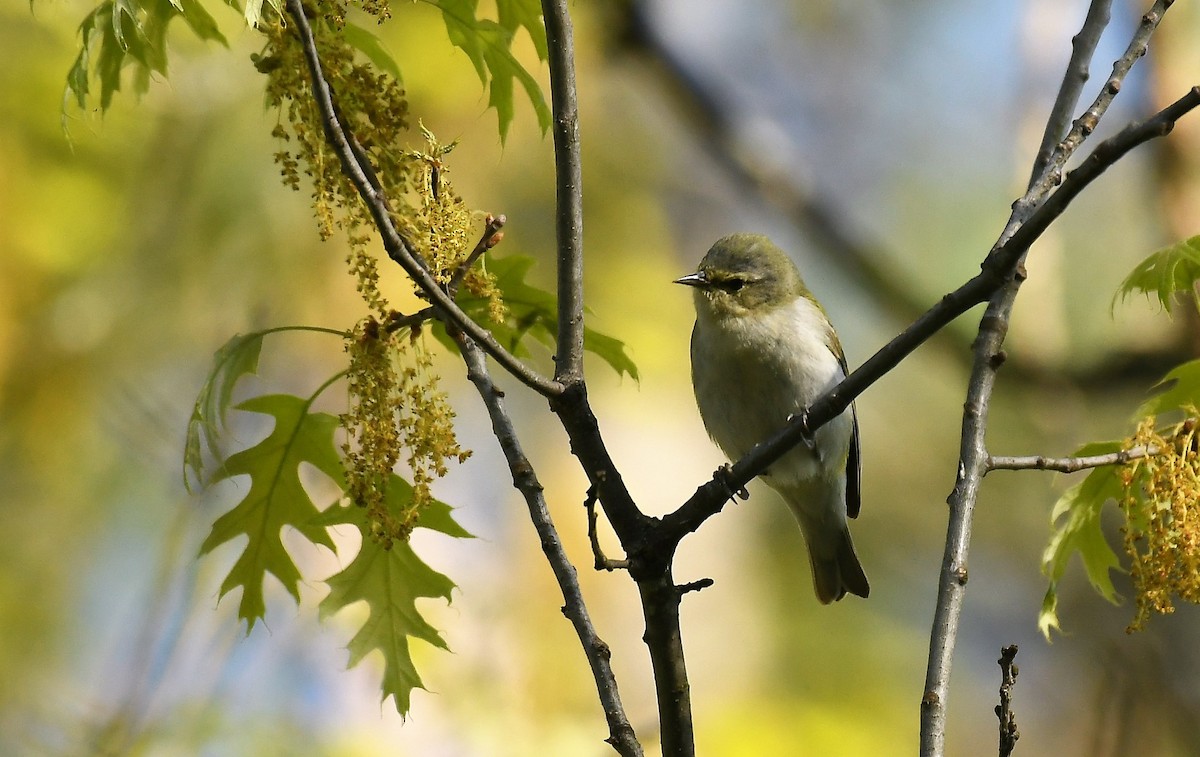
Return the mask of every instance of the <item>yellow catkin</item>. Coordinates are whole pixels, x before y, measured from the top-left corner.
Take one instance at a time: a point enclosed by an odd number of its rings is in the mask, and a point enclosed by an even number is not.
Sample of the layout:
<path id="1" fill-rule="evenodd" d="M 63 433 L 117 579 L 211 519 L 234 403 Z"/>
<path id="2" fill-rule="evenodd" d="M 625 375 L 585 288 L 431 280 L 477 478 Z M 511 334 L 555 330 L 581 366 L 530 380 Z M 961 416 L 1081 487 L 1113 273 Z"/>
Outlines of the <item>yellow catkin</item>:
<path id="1" fill-rule="evenodd" d="M 1136 614 L 1129 627 L 1130 632 L 1141 630 L 1152 615 L 1173 613 L 1175 599 L 1200 604 L 1200 457 L 1197 453 L 1197 412 L 1191 407 L 1188 420 L 1160 430 L 1152 417 L 1143 420 L 1128 447 L 1144 446 L 1158 450 L 1157 454 L 1137 459 L 1126 465 L 1122 476 L 1125 486 L 1121 507 L 1125 514 L 1124 545 L 1130 560 L 1130 571 L 1136 597 Z"/>
<path id="2" fill-rule="evenodd" d="M 379 262 L 371 250 L 375 221 L 326 139 L 296 28 L 264 5 L 260 26 L 265 42 L 262 52 L 252 57 L 258 70 L 267 76 L 266 103 L 278 111 L 278 121 L 271 133 L 280 142 L 275 157 L 284 184 L 297 190 L 309 185 L 318 232 L 323 240 L 342 232 L 349 248 L 345 263 L 370 314 L 357 324 L 345 342 L 348 355 L 348 407 L 341 419 L 346 435 L 342 449 L 348 499 L 366 510 L 370 537 L 387 547 L 407 539 L 424 506 L 432 500 L 431 484 L 447 472 L 449 461 L 463 461 L 471 454 L 458 445 L 453 426 L 454 415 L 422 338 L 415 332 L 394 332 L 383 326 L 393 314 L 380 286 Z M 337 101 L 339 120 L 350 131 L 375 170 L 393 220 L 442 286 L 448 286 L 473 250 L 475 216 L 454 191 L 443 159 L 455 145 L 442 145 L 422 126 L 425 148 L 417 152 L 403 148 L 409 129 L 406 95 L 398 82 L 359 62 L 341 34 L 348 6 L 338 0 L 310 0 L 306 5 L 323 70 Z M 488 317 L 499 323 L 507 316 L 495 279 L 478 265 L 461 277 L 461 290 L 485 301 Z M 411 474 L 413 491 L 407 502 L 388 490 L 394 468 L 403 462 Z M 357 5 L 381 21 L 391 15 L 387 0 L 357 0 Z"/>

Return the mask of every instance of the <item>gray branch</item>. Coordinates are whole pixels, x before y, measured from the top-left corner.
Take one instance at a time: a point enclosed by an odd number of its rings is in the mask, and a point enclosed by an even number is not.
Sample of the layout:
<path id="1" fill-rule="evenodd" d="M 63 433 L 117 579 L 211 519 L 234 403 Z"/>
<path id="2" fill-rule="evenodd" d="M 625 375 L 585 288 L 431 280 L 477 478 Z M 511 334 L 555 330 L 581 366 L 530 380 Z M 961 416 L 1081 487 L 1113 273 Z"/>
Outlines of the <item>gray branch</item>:
<path id="1" fill-rule="evenodd" d="M 1024 277 L 1023 259 L 1033 241 L 1088 183 L 1135 145 L 1170 131 L 1175 120 L 1168 120 L 1164 130 L 1155 123 L 1163 114 L 1140 124 L 1132 125 L 1103 143 L 1064 182 L 1062 169 L 1078 147 L 1091 135 L 1108 108 L 1133 64 L 1145 53 L 1149 39 L 1171 0 L 1157 0 L 1138 26 L 1128 47 L 1094 101 L 1056 146 L 1037 180 L 1017 203 L 996 247 L 984 263 L 984 269 L 1009 272 L 1007 283 L 992 296 L 980 326 L 964 410 L 957 481 L 949 500 L 950 512 L 931 635 L 925 687 L 920 709 L 920 752 L 923 757 L 943 757 L 945 745 L 946 711 L 952 662 L 968 575 L 967 560 L 974 508 L 988 461 L 985 439 L 989 409 L 997 372 L 1004 361 L 1003 345 L 1016 296 Z M 1088 26 L 1103 22 L 1102 14 L 1088 14 L 1083 37 L 1100 33 Z M 1179 106 L 1186 112 L 1196 105 L 1181 106 L 1182 99 L 1166 111 Z M 1040 215 L 1044 223 L 1034 222 Z"/>
<path id="2" fill-rule="evenodd" d="M 564 598 L 563 612 L 573 625 L 585 652 L 609 727 L 608 743 L 623 757 L 641 757 L 643 750 L 624 711 L 611 665 L 609 647 L 597 634 L 584 602 L 575 569 L 566 553 L 545 501 L 542 487 L 529 460 L 522 449 L 514 427 L 503 405 L 503 393 L 492 380 L 483 354 L 478 347 L 460 332 L 451 329 L 467 367 L 467 374 L 482 398 L 492 423 L 493 431 L 504 454 L 513 477 L 513 485 L 523 496 L 546 558 L 549 562 Z"/>
<path id="3" fill-rule="evenodd" d="M 987 472 L 998 470 L 1046 470 L 1067 473 L 1072 473 L 1082 470 L 1115 465 L 1123 465 L 1134 460 L 1159 454 L 1157 448 L 1143 445 L 1107 454 L 1088 456 L 1057 458 L 1050 458 L 1042 456 L 988 456 L 985 466 Z"/>
<path id="4" fill-rule="evenodd" d="M 555 378 L 565 384 L 582 380 L 584 339 L 582 170 L 581 163 L 578 107 L 571 21 L 564 0 L 543 0 L 542 4 L 548 44 L 555 153 L 557 206 L 558 329 Z"/>

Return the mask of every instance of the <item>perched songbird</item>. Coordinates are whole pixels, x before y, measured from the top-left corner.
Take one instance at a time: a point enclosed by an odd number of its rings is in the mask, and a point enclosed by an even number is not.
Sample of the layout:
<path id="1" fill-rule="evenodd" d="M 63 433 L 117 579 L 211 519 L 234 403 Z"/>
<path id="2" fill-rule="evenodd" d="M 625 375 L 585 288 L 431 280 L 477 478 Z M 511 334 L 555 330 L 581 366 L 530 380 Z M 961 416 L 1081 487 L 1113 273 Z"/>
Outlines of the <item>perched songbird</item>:
<path id="1" fill-rule="evenodd" d="M 745 233 L 720 238 L 702 259 L 696 272 L 675 281 L 694 288 L 696 321 L 691 340 L 692 379 L 699 410 L 708 433 L 730 460 L 736 461 L 783 428 L 791 416 L 797 415 L 847 374 L 846 362 L 837 336 L 821 305 L 815 300 L 788 256 L 765 236 Z M 840 599 L 849 592 L 866 598 L 870 586 L 853 548 L 846 517 L 857 517 L 860 505 L 860 465 L 857 421 L 853 406 L 817 430 L 810 444 L 800 444 L 770 466 L 761 477 L 780 494 L 797 519 L 808 547 L 816 595 L 822 604 Z"/>

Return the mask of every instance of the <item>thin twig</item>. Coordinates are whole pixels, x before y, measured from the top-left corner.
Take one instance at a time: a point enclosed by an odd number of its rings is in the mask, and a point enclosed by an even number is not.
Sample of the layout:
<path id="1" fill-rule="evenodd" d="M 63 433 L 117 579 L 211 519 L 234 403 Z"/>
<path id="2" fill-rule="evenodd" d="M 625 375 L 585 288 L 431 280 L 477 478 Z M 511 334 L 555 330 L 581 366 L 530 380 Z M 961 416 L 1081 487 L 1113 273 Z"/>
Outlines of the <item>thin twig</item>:
<path id="1" fill-rule="evenodd" d="M 503 393 L 492 380 L 482 353 L 477 346 L 457 330 L 449 329 L 459 348 L 467 367 L 467 374 L 482 398 L 492 423 L 493 430 L 508 463 L 514 485 L 523 496 L 542 547 L 564 597 L 563 614 L 571 621 L 585 652 L 609 726 L 609 736 L 606 740 L 622 757 L 641 757 L 643 750 L 624 711 L 611 665 L 609 647 L 597 634 L 584 602 L 575 569 L 566 553 L 545 501 L 542 487 L 529 460 L 523 450 L 503 403 Z"/>
<path id="2" fill-rule="evenodd" d="M 1155 447 L 1149 447 L 1143 445 L 1111 453 L 1090 456 L 1055 458 L 1040 456 L 997 456 L 991 455 L 987 458 L 986 471 L 1001 470 L 1047 470 L 1068 473 L 1076 472 L 1081 470 L 1114 465 L 1123 465 L 1133 460 L 1156 455 L 1160 451 Z"/>
<path id="3" fill-rule="evenodd" d="M 452 299 L 456 294 L 458 289 L 474 264 L 483 254 L 497 245 L 503 238 L 502 228 L 507 222 L 506 216 L 502 214 L 498 216 L 488 214 L 485 219 L 485 228 L 472 251 L 464 260 L 459 263 L 447 285 L 447 289 Z"/>
<path id="4" fill-rule="evenodd" d="M 429 306 L 408 315 L 398 311 L 392 311 L 386 321 L 381 324 L 382 330 L 387 333 L 392 333 L 407 328 L 413 328 L 437 317 L 437 309 L 433 306 Z"/>
<path id="5" fill-rule="evenodd" d="M 604 553 L 599 543 L 598 530 L 598 512 L 596 507 L 598 495 L 596 486 L 592 486 L 588 490 L 585 502 L 585 507 L 587 514 L 589 540 L 593 551 L 595 569 L 609 571 L 621 569 L 628 569 L 629 565 L 628 560 L 608 558 Z"/>
<path id="6" fill-rule="evenodd" d="M 562 385 L 539 374 L 502 347 L 490 334 L 461 310 L 432 275 L 394 225 L 387 200 L 382 193 L 375 172 L 352 134 L 339 119 L 333 94 L 324 74 L 312 30 L 304 11 L 302 0 L 286 0 L 288 11 L 295 24 L 310 72 L 314 100 L 320 112 L 326 137 L 341 161 L 343 169 L 352 182 L 370 211 L 389 257 L 402 267 L 444 318 L 462 330 L 513 376 L 545 397 L 553 397 L 562 392 Z"/>
<path id="7" fill-rule="evenodd" d="M 1015 661 L 1018 650 L 1016 644 L 1002 648 L 998 663 L 1002 671 L 1002 680 L 999 692 L 999 704 L 994 709 L 999 721 L 999 757 L 1010 757 L 1020 736 L 1016 723 L 1015 716 L 1011 708 L 1013 691 L 1019 671 Z"/>
<path id="8" fill-rule="evenodd" d="M 1149 11 L 1144 14 L 1123 55 L 1114 62 L 1111 74 L 1090 106 L 1074 123 L 1063 139 L 1055 147 L 1041 174 L 1018 205 L 1026 204 L 1030 201 L 1037 202 L 1062 181 L 1062 171 L 1075 150 L 1091 135 L 1119 91 L 1125 78 L 1136 62 L 1146 53 L 1150 39 L 1166 11 L 1175 0 L 1156 0 Z M 1102 19 L 1089 13 L 1085 21 L 1085 30 Z M 1014 216 L 1020 217 L 1021 213 L 1015 206 Z"/>
<path id="9" fill-rule="evenodd" d="M 548 60 L 553 118 L 556 178 L 556 207 L 558 322 L 555 379 L 565 384 L 583 380 L 583 343 L 584 339 L 582 170 L 572 28 L 566 0 L 543 0 L 542 5 L 549 54 Z"/>
<path id="10" fill-rule="evenodd" d="M 987 456 L 984 439 L 997 372 L 1003 361 L 1003 346 L 1014 301 L 1022 279 L 1015 276 L 993 296 L 981 321 L 974 351 L 974 363 L 964 406 L 957 480 L 948 501 L 949 514 L 944 552 L 939 574 L 938 591 L 931 631 L 924 693 L 920 705 L 920 757 L 941 757 L 944 753 L 946 714 L 951 669 L 968 574 L 968 554 L 973 516 Z"/>
<path id="11" fill-rule="evenodd" d="M 1084 85 L 1088 79 L 1091 61 L 1103 32 L 1110 20 L 1112 0 L 1092 0 L 1080 32 L 1072 38 L 1072 52 L 1043 134 L 1040 146 L 1035 158 L 1029 184 L 1030 188 L 1037 181 L 1051 160 L 1056 146 L 1065 135 L 1073 111 L 1077 104 Z"/>

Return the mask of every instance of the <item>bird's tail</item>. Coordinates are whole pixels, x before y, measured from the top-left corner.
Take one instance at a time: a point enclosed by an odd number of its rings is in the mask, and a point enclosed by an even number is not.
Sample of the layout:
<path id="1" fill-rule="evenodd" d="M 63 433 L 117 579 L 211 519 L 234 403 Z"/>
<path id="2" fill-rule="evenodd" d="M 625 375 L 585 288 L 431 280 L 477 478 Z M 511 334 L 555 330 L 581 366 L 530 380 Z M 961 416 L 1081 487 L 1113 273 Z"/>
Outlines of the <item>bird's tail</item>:
<path id="1" fill-rule="evenodd" d="M 842 487 L 819 481 L 779 488 L 780 492 L 798 521 L 807 545 L 816 596 L 823 605 L 839 600 L 849 593 L 866 598 L 870 591 L 869 583 L 855 550 L 847 525 L 845 513 L 845 495 Z"/>
<path id="2" fill-rule="evenodd" d="M 869 595 L 870 588 L 867 578 L 854 549 L 849 530 L 844 527 L 836 538 L 835 550 L 831 556 L 821 556 L 810 546 L 810 559 L 816 596 L 823 605 L 839 600 L 849 593 L 865 598 Z"/>

